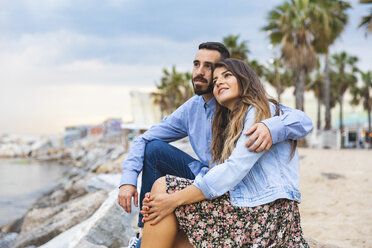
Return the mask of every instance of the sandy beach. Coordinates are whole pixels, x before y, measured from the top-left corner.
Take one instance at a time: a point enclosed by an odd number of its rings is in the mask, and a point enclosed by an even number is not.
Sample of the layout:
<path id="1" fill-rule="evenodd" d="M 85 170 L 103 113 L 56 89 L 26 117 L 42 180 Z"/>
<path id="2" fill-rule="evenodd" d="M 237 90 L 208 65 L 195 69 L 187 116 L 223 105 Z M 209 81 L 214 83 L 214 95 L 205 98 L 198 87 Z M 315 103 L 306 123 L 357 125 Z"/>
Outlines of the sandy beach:
<path id="1" fill-rule="evenodd" d="M 325 243 L 336 245 L 340 247 L 372 247 L 372 150 L 327 150 L 309 149 L 299 148 L 300 164 L 300 186 L 302 194 L 302 202 L 300 205 L 301 218 L 304 235 Z"/>

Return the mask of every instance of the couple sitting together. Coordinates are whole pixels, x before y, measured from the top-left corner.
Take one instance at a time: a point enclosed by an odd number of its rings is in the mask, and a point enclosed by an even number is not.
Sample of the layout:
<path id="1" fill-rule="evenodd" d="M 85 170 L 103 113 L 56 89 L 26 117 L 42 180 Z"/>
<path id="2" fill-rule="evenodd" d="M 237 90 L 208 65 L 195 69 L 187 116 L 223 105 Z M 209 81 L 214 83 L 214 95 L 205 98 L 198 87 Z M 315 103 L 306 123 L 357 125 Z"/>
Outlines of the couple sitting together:
<path id="1" fill-rule="evenodd" d="M 230 58 L 229 52 L 223 44 L 216 42 L 207 42 L 200 45 L 194 61 L 192 83 L 196 94 L 174 112 L 135 140 L 128 156 L 124 162 L 118 201 L 126 212 L 131 212 L 131 200 L 138 207 L 137 178 L 142 170 L 142 186 L 139 199 L 141 208 L 138 226 L 143 227 L 142 242 L 138 242 L 137 247 L 297 247 L 309 247 L 302 235 L 298 205 L 301 199 L 299 188 L 298 157 L 295 140 L 303 137 L 311 131 L 312 123 L 309 117 L 301 111 L 288 108 L 269 98 L 258 76 L 245 62 Z M 167 143 L 188 136 L 198 160 Z"/>

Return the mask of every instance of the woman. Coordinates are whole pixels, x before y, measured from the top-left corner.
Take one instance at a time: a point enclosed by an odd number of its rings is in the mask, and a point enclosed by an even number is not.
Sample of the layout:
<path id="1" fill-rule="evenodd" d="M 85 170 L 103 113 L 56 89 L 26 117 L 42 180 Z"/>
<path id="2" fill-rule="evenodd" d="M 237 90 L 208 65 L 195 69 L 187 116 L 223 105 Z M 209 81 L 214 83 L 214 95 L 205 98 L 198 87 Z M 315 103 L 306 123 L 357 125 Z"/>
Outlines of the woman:
<path id="1" fill-rule="evenodd" d="M 197 175 L 194 181 L 172 176 L 167 176 L 158 180 L 154 185 L 151 194 L 148 194 L 144 201 L 143 211 L 145 223 L 141 247 L 304 247 L 309 247 L 302 236 L 299 212 L 297 204 L 300 200 L 298 173 L 298 161 L 295 144 L 287 141 L 276 144 L 269 151 L 259 153 L 251 152 L 244 146 L 247 138 L 244 134 L 253 124 L 279 113 L 279 105 L 273 100 L 269 100 L 263 87 L 254 71 L 242 61 L 234 59 L 228 59 L 216 64 L 213 75 L 214 88 L 213 92 L 217 101 L 213 125 L 213 139 L 211 147 L 212 157 L 211 168 L 207 173 Z M 178 228 L 183 231 L 178 232 Z"/>

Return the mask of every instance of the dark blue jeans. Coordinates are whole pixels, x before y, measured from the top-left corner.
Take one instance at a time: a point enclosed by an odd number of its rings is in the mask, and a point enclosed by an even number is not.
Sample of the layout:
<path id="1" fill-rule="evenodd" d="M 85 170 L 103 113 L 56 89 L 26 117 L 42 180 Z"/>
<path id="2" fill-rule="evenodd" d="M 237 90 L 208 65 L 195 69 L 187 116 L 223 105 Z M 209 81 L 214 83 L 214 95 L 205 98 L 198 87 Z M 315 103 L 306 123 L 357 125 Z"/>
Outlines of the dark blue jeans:
<path id="1" fill-rule="evenodd" d="M 142 174 L 142 185 L 140 195 L 140 209 L 142 209 L 142 202 L 144 198 L 146 193 L 151 191 L 152 186 L 157 179 L 168 174 L 189 179 L 193 179 L 196 177 L 192 172 L 188 166 L 188 164 L 197 160 L 192 157 L 184 152 L 173 146 L 165 142 L 156 140 L 149 142 L 146 146 L 144 160 L 144 164 Z M 143 218 L 142 214 L 139 214 L 139 219 L 138 226 L 143 228 L 142 218 Z"/>

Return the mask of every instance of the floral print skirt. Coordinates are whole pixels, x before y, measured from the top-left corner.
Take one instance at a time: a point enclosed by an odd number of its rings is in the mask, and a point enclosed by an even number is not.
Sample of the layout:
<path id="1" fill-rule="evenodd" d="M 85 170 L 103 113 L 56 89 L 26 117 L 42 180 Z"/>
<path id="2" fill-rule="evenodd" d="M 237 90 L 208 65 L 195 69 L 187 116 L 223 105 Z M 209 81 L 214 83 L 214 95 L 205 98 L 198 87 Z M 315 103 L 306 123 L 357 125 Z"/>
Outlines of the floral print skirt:
<path id="1" fill-rule="evenodd" d="M 211 200 L 206 200 L 192 204 L 180 206 L 174 211 L 180 227 L 186 234 L 191 244 L 195 247 L 279 247 L 291 247 L 296 248 L 305 247 L 309 247 L 303 237 L 300 222 L 300 216 L 297 202 L 286 199 L 280 199 L 273 202 L 255 207 L 237 207 L 231 205 L 229 193 L 227 193 L 222 196 Z M 176 191 L 181 190 L 194 182 L 188 179 L 167 175 L 166 177 L 167 193 L 172 193 Z"/>

